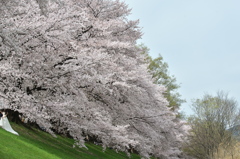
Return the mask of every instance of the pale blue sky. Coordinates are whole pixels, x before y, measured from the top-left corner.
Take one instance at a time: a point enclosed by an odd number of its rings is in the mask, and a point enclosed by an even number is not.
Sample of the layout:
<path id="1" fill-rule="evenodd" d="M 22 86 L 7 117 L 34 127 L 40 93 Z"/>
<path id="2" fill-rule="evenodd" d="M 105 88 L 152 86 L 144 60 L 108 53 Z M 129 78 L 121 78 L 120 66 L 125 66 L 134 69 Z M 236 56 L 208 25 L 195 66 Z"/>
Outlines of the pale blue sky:
<path id="1" fill-rule="evenodd" d="M 187 102 L 182 105 L 182 109 L 187 115 L 192 114 L 189 107 L 193 98 L 201 98 L 206 93 L 215 94 L 219 89 L 229 93 L 229 97 L 234 97 L 240 105 L 240 0 L 124 0 L 132 10 L 132 15 L 128 17 L 131 19 L 140 19 L 140 25 L 144 34 L 139 43 L 143 43 L 150 48 L 150 55 L 155 57 L 160 53 L 169 65 L 170 74 L 174 75 L 177 79 L 178 83 L 182 83 L 179 92 Z"/>

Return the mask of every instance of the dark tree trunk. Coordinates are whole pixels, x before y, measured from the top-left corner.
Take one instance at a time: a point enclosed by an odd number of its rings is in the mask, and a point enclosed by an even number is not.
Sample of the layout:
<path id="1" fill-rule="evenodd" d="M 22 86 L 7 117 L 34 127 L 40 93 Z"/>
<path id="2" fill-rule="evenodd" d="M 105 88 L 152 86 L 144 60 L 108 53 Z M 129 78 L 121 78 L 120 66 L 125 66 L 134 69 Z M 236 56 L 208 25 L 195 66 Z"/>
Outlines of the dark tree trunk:
<path id="1" fill-rule="evenodd" d="M 10 121 L 14 122 L 18 124 L 22 123 L 22 122 L 19 116 L 20 116 L 20 113 L 17 111 L 12 110 L 10 109 L 6 109 L 5 111 L 7 114 L 7 116 L 9 120 Z"/>

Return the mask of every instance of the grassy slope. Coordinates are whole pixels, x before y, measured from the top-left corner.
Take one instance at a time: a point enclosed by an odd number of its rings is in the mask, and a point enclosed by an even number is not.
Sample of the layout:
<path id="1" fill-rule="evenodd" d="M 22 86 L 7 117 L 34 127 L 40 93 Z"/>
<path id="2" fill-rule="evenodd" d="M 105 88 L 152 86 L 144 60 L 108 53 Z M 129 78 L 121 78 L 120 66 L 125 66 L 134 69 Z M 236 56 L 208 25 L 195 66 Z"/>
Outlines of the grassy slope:
<path id="1" fill-rule="evenodd" d="M 32 130 L 16 124 L 12 124 L 13 129 L 17 131 L 21 135 L 19 136 L 15 135 L 8 132 L 0 128 L 0 158 L 3 159 L 128 159 L 127 155 L 124 153 L 116 153 L 115 151 L 108 149 L 104 152 L 102 151 L 102 147 L 95 145 L 91 143 L 87 143 L 88 150 L 84 148 L 73 148 L 72 146 L 74 141 L 71 139 L 59 136 L 55 138 L 48 134 L 42 131 L 34 129 Z M 132 154 L 130 159 L 141 159 L 137 154 Z"/>

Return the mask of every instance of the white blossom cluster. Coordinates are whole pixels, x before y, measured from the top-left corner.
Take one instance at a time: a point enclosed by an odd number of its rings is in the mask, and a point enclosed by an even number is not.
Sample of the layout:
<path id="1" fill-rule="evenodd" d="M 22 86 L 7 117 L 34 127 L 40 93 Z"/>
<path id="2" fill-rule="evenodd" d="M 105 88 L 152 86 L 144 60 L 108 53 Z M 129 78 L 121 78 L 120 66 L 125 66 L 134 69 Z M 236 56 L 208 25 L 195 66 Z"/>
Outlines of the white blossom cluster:
<path id="1" fill-rule="evenodd" d="M 0 0 L 0 90 L 1 108 L 7 108 L 18 111 L 31 121 L 36 123 L 50 133 L 61 133 L 70 135 L 75 139 L 77 145 L 84 146 L 84 139 L 91 138 L 102 143 L 103 147 L 111 147 L 117 150 L 128 152 L 134 150 L 144 157 L 153 156 L 171 158 L 179 158 L 182 132 L 181 124 L 177 122 L 174 113 L 167 108 L 168 103 L 163 95 L 165 88 L 154 84 L 148 71 L 144 60 L 136 46 L 136 40 L 141 37 L 141 32 L 137 21 L 129 21 L 127 17 L 131 11 L 126 4 L 117 0 L 67 0 L 61 1 L 5 0 Z"/>

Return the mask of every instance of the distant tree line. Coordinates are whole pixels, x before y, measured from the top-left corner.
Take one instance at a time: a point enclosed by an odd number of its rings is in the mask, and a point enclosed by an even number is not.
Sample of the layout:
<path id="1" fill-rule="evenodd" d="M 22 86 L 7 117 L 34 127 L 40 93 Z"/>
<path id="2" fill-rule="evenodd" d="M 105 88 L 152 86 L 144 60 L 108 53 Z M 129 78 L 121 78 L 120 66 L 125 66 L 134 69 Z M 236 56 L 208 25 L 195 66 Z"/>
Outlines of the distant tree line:
<path id="1" fill-rule="evenodd" d="M 184 150 L 190 155 L 198 159 L 219 159 L 220 150 L 222 149 L 226 150 L 226 153 L 230 153 L 234 151 L 235 147 L 238 142 L 237 138 L 233 134 L 235 128 L 240 122 L 240 114 L 236 100 L 232 98 L 229 98 L 227 93 L 221 91 L 215 96 L 209 94 L 205 94 L 202 99 L 197 99 L 193 101 L 192 107 L 195 113 L 195 114 L 188 118 L 188 122 L 191 128 L 188 143 L 187 141 Z"/>

